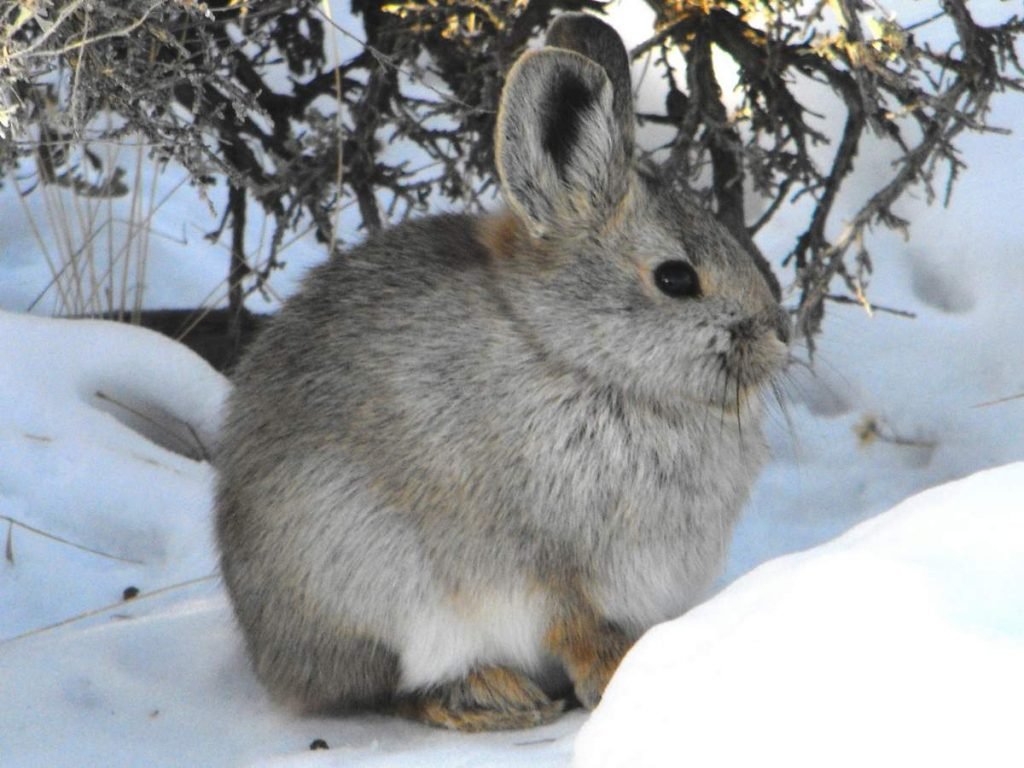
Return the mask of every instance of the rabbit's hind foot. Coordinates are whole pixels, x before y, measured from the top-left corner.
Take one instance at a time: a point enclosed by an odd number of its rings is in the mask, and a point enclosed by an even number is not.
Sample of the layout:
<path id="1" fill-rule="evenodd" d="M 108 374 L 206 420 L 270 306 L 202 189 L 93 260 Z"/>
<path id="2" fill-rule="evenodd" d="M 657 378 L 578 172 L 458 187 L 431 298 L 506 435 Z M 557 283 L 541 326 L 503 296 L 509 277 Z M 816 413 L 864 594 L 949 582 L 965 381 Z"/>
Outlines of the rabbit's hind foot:
<path id="1" fill-rule="evenodd" d="M 504 667 L 488 667 L 471 672 L 465 677 L 403 696 L 395 703 L 397 714 L 435 726 L 467 732 L 521 729 L 545 724 L 553 721 L 563 712 L 565 701 L 553 701 L 532 681 L 520 673 Z"/>

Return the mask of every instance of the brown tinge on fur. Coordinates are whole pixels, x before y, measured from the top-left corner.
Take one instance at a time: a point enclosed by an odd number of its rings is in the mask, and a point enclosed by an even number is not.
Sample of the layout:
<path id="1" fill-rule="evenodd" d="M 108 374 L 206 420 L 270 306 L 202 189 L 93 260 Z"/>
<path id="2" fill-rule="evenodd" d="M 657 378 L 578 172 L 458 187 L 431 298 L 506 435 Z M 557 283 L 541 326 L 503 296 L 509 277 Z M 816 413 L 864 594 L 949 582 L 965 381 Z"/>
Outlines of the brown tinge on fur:
<path id="1" fill-rule="evenodd" d="M 562 661 L 571 680 L 577 697 L 583 705 L 590 709 L 598 704 L 607 685 L 622 659 L 633 643 L 622 631 L 606 622 L 600 621 L 595 614 L 583 611 L 573 611 L 553 623 L 545 638 L 545 647 Z"/>
<path id="2" fill-rule="evenodd" d="M 542 239 L 534 238 L 516 215 L 507 210 L 500 213 L 482 218 L 476 226 L 476 237 L 494 259 L 502 261 L 523 261 L 525 256 L 530 267 L 542 270 L 565 262 L 568 258 L 565 252 Z"/>
<path id="3" fill-rule="evenodd" d="M 479 223 L 477 230 L 477 238 L 493 257 L 501 259 L 513 259 L 521 250 L 517 247 L 524 237 L 529 237 L 518 219 L 510 210 L 483 218 Z"/>

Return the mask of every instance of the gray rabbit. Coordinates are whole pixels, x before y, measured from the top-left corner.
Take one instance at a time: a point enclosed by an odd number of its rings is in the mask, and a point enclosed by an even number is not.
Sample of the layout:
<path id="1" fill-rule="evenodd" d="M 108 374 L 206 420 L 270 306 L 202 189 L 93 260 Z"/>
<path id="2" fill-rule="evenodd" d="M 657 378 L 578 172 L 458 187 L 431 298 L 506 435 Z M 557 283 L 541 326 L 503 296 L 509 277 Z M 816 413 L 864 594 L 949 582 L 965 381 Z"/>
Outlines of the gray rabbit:
<path id="1" fill-rule="evenodd" d="M 759 427 L 762 393 L 787 358 L 788 323 L 773 278 L 710 215 L 634 166 L 632 97 L 627 52 L 615 31 L 594 17 L 571 13 L 555 21 L 544 49 L 524 54 L 507 75 L 497 122 L 495 157 L 508 210 L 487 216 L 443 215 L 394 227 L 315 269 L 254 344 L 238 371 L 218 457 L 217 527 L 223 573 L 256 673 L 274 695 L 313 711 L 383 709 L 445 727 L 470 731 L 531 726 L 555 719 L 570 692 L 587 708 L 594 708 L 626 650 L 649 626 L 685 613 L 720 570 L 733 525 L 766 454 Z"/>

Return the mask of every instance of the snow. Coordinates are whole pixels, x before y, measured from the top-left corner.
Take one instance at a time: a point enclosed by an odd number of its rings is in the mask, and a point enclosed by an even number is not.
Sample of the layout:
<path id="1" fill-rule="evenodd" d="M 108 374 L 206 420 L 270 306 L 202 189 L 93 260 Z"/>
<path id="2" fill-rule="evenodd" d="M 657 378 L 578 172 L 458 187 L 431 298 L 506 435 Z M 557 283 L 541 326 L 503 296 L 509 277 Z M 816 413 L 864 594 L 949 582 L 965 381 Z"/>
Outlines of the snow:
<path id="1" fill-rule="evenodd" d="M 152 588 L 214 572 L 213 547 L 208 522 L 210 467 L 189 457 L 213 446 L 223 400 L 228 390 L 226 381 L 181 345 L 147 330 L 97 321 L 65 321 L 0 313 L 0 345 L 5 363 L 0 369 L 0 500 L 0 515 L 23 524 L 7 530 L 8 559 L 3 570 L 3 609 L 0 613 L 0 637 L 9 637 L 115 601 L 126 587 Z M 29 532 L 27 525 L 108 555 L 103 557 Z"/>
<path id="2" fill-rule="evenodd" d="M 1019 335 L 1024 325 L 1024 220 L 1019 213 L 1024 173 L 1024 137 L 964 136 L 965 171 L 948 210 L 909 200 L 898 210 L 913 222 L 910 242 L 877 232 L 872 239 L 877 269 L 869 294 L 876 303 L 916 312 L 916 320 L 832 306 L 813 373 L 796 366 L 788 376 L 788 408 L 772 412 L 767 428 L 775 459 L 761 476 L 739 529 L 719 592 L 682 618 L 654 629 L 631 651 L 595 714 L 573 711 L 552 725 L 526 732 L 461 736 L 382 716 L 308 718 L 274 706 L 251 674 L 218 576 L 211 526 L 212 470 L 203 458 L 215 443 L 227 382 L 182 346 L 142 329 L 91 321 L 54 320 L 21 314 L 50 278 L 16 201 L 0 196 L 10 227 L 0 248 L 0 311 L 0 530 L 6 555 L 0 563 L 0 763 L 6 766 L 418 766 L 871 765 L 1022 765 L 1024 757 L 1018 731 L 1024 657 L 1024 397 L 1024 362 Z M 147 272 L 162 291 L 149 297 L 155 307 L 200 299 L 222 278 L 222 263 L 208 268 L 209 287 L 197 277 L 199 233 L 212 229 L 198 213 L 204 206 L 177 200 L 161 209 L 169 233 L 192 221 L 186 238 L 154 240 Z M 995 102 L 994 123 L 1024 126 L 1024 100 L 1002 97 Z M 792 218 L 763 235 L 761 247 L 778 253 Z M 868 190 L 883 166 L 863 160 L 854 189 Z M 289 255 L 298 264 L 321 257 L 308 242 Z M 318 737 L 331 749 L 309 750 Z"/>
<path id="3" fill-rule="evenodd" d="M 1019 699 L 1024 683 L 1024 519 L 1020 501 L 1024 483 L 1024 463 L 1017 463 L 922 493 L 880 517 L 862 524 L 832 543 L 761 566 L 679 620 L 651 630 L 625 659 L 598 710 L 580 731 L 573 765 L 599 768 L 603 766 L 874 765 L 1020 765 L 1024 755 L 1019 736 Z"/>

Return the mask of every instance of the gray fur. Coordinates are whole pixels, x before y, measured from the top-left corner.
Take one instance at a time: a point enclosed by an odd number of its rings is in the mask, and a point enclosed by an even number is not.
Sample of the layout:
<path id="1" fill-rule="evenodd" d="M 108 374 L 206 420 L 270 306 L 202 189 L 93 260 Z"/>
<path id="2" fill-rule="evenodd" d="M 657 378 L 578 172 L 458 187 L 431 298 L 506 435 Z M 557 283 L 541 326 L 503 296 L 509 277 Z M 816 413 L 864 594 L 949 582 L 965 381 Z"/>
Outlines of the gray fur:
<path id="1" fill-rule="evenodd" d="M 497 122 L 495 154 L 505 200 L 537 237 L 592 231 L 626 194 L 631 174 L 631 145 L 626 141 L 615 114 L 613 88 L 602 67 L 578 53 L 550 48 L 523 54 L 508 75 Z M 566 105 L 564 96 L 586 89 L 590 96 L 580 110 L 568 108 L 565 115 L 552 114 Z M 552 155 L 548 145 L 560 143 L 566 133 L 575 139 L 564 151 Z M 552 124 L 552 117 L 563 118 Z"/>
<path id="2" fill-rule="evenodd" d="M 542 639 L 548 623 L 585 608 L 630 637 L 689 608 L 719 571 L 735 520 L 763 460 L 758 393 L 785 359 L 785 317 L 753 260 L 709 215 L 632 169 L 631 142 L 613 108 L 613 87 L 603 68 L 578 53 L 552 48 L 525 55 L 508 76 L 497 132 L 497 159 L 510 212 L 489 217 L 440 216 L 395 227 L 316 268 L 255 343 L 238 370 L 220 450 L 217 523 L 223 573 L 257 673 L 274 694 L 312 708 L 375 706 L 409 690 L 447 683 L 482 665 L 508 665 L 538 679 L 554 666 Z M 586 86 L 564 169 L 543 147 L 550 84 L 566 71 Z M 655 289 L 651 272 L 665 260 L 686 260 L 697 269 L 705 293 L 697 299 L 670 298 Z"/>
<path id="3" fill-rule="evenodd" d="M 613 86 L 615 115 L 625 143 L 631 152 L 634 130 L 634 110 L 629 57 L 616 31 L 596 17 L 581 13 L 564 13 L 552 22 L 545 39 L 545 45 L 575 51 L 601 65 L 604 69 Z"/>

